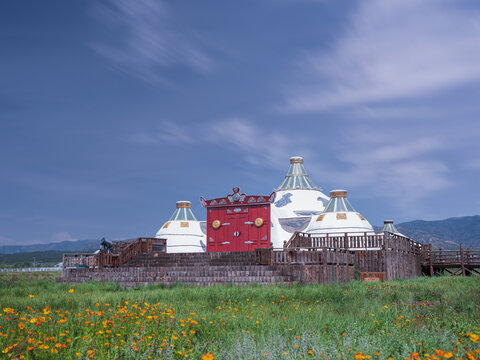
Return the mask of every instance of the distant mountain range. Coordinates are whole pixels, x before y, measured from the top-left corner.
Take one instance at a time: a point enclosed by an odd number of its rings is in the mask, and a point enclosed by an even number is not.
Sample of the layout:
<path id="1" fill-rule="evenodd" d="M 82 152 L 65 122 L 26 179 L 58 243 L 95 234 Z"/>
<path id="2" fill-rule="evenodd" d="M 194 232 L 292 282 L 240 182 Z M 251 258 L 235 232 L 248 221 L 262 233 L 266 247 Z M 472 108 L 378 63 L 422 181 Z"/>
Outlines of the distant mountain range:
<path id="1" fill-rule="evenodd" d="M 464 248 L 480 249 L 480 215 L 475 216 L 470 216 L 450 218 L 444 220 L 430 221 L 416 220 L 414 221 L 401 223 L 396 225 L 398 231 L 414 240 L 431 245 L 435 248 L 452 249 L 458 249 L 459 244 L 463 244 Z"/>
<path id="2" fill-rule="evenodd" d="M 61 242 L 43 244 L 21 245 L 0 245 L 0 254 L 9 254 L 30 252 L 49 251 L 74 252 L 86 252 L 90 251 L 94 249 L 98 249 L 100 245 L 100 239 L 90 239 L 88 240 L 65 241 Z"/>

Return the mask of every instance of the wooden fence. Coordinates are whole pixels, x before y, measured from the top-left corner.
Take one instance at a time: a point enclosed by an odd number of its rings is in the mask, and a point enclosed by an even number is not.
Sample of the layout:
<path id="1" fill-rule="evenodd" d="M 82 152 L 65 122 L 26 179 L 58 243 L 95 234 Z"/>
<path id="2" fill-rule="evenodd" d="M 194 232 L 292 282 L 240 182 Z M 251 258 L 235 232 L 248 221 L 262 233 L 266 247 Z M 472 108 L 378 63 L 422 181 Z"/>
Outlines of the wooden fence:
<path id="1" fill-rule="evenodd" d="M 351 251 L 355 257 L 355 265 L 360 272 L 380 272 L 385 273 L 386 280 L 392 280 L 396 278 L 406 278 L 421 275 L 422 271 L 422 265 L 425 254 L 424 245 L 401 235 L 388 232 L 376 233 L 347 233 L 325 234 L 311 234 L 296 232 L 284 245 L 285 250 L 295 249 L 310 252 L 315 252 L 322 249 Z"/>
<path id="2" fill-rule="evenodd" d="M 325 248 L 319 249 L 316 251 L 306 251 L 294 249 L 284 250 L 285 249 L 262 248 L 254 250 L 256 251 L 257 264 L 266 265 L 318 265 L 329 264 L 340 265 L 349 264 L 353 265 L 354 261 L 353 254 L 348 251 L 341 249 L 334 250 Z"/>

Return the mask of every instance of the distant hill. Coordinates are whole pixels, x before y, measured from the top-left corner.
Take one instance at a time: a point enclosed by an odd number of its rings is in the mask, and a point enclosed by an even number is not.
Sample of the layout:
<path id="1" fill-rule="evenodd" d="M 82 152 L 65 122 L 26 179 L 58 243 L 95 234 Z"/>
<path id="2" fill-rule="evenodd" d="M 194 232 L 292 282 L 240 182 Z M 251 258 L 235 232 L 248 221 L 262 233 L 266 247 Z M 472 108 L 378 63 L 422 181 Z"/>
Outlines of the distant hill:
<path id="1" fill-rule="evenodd" d="M 444 220 L 430 221 L 417 220 L 408 222 L 401 223 L 396 225 L 398 231 L 415 240 L 428 244 L 432 244 L 434 248 L 453 249 L 458 249 L 460 242 L 465 248 L 480 249 L 480 215 L 475 216 L 470 216 L 450 218 Z"/>
<path id="2" fill-rule="evenodd" d="M 30 252 L 45 251 L 73 252 L 88 252 L 92 250 L 98 249 L 100 245 L 100 239 L 88 240 L 66 241 L 54 243 L 41 244 L 23 245 L 0 245 L 0 254 L 9 254 Z"/>
<path id="3" fill-rule="evenodd" d="M 25 267 L 33 266 L 35 264 L 38 266 L 48 266 L 55 265 L 61 262 L 63 257 L 63 251 L 38 251 L 36 252 L 26 252 L 10 254 L 0 254 L 0 265 L 15 265 Z"/>

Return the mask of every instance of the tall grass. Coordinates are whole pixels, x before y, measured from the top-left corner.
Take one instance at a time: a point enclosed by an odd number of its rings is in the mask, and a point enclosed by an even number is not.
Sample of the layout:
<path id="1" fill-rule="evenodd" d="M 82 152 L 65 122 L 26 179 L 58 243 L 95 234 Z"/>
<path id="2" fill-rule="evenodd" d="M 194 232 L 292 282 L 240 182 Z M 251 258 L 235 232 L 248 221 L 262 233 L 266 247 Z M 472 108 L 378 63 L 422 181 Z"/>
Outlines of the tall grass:
<path id="1" fill-rule="evenodd" d="M 113 283 L 56 284 L 52 277 L 41 280 L 22 277 L 2 276 L 0 286 L 0 307 L 15 309 L 13 314 L 4 313 L 0 318 L 0 332 L 9 336 L 0 336 L 0 351 L 18 343 L 6 353 L 14 358 L 50 358 L 54 348 L 64 358 L 186 358 L 197 359 L 209 351 L 218 359 L 265 359 L 372 358 L 382 359 L 429 358 L 460 358 L 480 356 L 479 344 L 476 337 L 480 330 L 480 277 L 454 278 L 417 278 L 412 280 L 381 283 L 363 283 L 358 281 L 345 284 L 276 286 L 231 286 L 191 287 L 179 284 L 170 287 L 161 285 L 124 289 Z M 29 319 L 36 318 L 48 307 L 44 322 L 33 324 Z M 27 338 L 35 339 L 35 346 L 29 346 Z M 18 322 L 26 324 L 24 329 L 19 329 Z M 48 348 L 38 348 L 48 344 Z"/>

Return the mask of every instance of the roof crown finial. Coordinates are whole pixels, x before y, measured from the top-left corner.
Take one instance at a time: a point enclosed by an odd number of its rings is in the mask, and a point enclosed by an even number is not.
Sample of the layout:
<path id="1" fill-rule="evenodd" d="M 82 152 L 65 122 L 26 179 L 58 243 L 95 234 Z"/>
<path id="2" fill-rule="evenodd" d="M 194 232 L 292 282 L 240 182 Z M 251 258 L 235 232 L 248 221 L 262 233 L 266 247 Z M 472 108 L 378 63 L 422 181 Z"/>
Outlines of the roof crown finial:
<path id="1" fill-rule="evenodd" d="M 330 193 L 330 197 L 332 198 L 341 197 L 347 197 L 347 191 L 345 190 L 332 190 Z"/>
<path id="2" fill-rule="evenodd" d="M 191 208 L 191 202 L 189 201 L 177 201 L 176 204 L 176 208 Z"/>
<path id="3" fill-rule="evenodd" d="M 303 157 L 298 156 L 294 156 L 290 158 L 290 163 L 292 164 L 296 163 L 300 163 L 303 164 Z"/>

